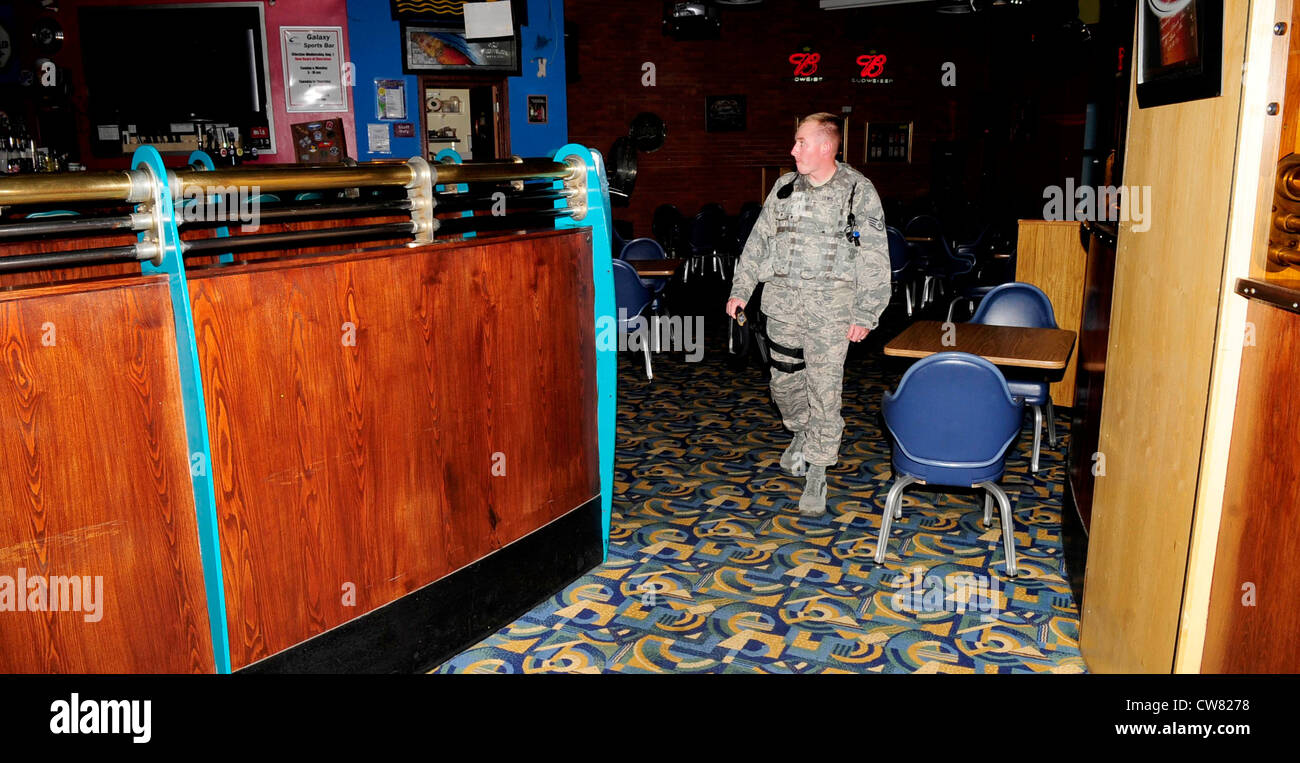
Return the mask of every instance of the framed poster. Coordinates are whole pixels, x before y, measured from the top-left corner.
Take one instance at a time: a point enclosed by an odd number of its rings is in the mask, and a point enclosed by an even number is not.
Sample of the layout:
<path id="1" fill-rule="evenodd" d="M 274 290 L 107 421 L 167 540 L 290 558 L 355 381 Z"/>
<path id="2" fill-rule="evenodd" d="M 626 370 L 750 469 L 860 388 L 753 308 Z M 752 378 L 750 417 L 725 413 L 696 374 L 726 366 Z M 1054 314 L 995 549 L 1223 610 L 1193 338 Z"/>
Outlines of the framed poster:
<path id="1" fill-rule="evenodd" d="M 1223 29 L 1223 0 L 1138 0 L 1137 50 L 1134 62 L 1138 105 L 1143 108 L 1219 96 L 1221 92 Z"/>
<path id="2" fill-rule="evenodd" d="M 742 95 L 727 95 L 723 96 L 706 96 L 706 132 L 718 132 L 741 131 L 746 130 L 746 97 Z"/>
<path id="3" fill-rule="evenodd" d="M 428 0 L 390 0 L 391 15 L 393 19 L 436 23 L 463 28 L 464 18 L 463 7 L 467 0 L 439 0 L 435 3 Z M 516 26 L 528 25 L 527 0 L 507 0 L 511 2 L 513 19 Z M 506 2 L 506 0 L 486 0 L 490 2 Z"/>
<path id="4" fill-rule="evenodd" d="M 519 75 L 519 62 L 515 38 L 479 40 L 466 40 L 461 28 L 402 23 L 403 63 L 405 73 L 498 71 L 513 75 Z"/>
<path id="5" fill-rule="evenodd" d="M 864 161 L 870 163 L 911 163 L 912 157 L 913 122 L 890 123 L 879 122 L 866 125 L 866 140 Z"/>
<path id="6" fill-rule="evenodd" d="M 548 122 L 548 97 L 545 95 L 527 95 L 527 119 L 528 123 L 537 124 L 544 124 Z"/>
<path id="7" fill-rule="evenodd" d="M 342 82 L 341 27 L 287 27 L 279 27 L 285 85 L 286 111 L 291 112 L 347 112 L 346 94 Z"/>

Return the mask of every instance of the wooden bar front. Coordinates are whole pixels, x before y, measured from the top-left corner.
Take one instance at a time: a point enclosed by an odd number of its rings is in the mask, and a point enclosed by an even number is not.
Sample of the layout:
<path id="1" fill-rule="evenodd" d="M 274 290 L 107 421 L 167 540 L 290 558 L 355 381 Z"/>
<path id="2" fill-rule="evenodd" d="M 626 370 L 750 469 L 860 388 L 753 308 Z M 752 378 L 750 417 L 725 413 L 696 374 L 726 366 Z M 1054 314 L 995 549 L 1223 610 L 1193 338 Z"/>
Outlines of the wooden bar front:
<path id="1" fill-rule="evenodd" d="M 192 270 L 189 279 L 210 430 L 233 668 L 247 666 L 406 595 L 517 540 L 598 496 L 593 305 L 590 232 L 586 229 L 480 239 L 473 243 L 385 249 Z"/>
<path id="2" fill-rule="evenodd" d="M 214 665 L 181 400 L 171 302 L 165 277 L 135 275 L 0 291 L 0 325 L 4 370 L 0 381 L 0 577 L 0 673 L 212 672 Z"/>

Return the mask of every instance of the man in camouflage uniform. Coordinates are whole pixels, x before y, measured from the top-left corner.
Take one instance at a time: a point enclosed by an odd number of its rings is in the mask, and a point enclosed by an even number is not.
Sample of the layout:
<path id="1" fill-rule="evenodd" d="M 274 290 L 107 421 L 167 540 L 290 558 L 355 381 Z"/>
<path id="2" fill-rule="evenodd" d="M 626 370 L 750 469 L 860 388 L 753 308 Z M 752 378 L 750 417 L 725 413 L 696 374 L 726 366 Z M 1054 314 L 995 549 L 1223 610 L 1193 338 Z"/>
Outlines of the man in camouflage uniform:
<path id="1" fill-rule="evenodd" d="M 798 171 L 778 178 L 747 241 L 736 269 L 726 311 L 732 319 L 742 309 L 759 281 L 767 284 L 762 299 L 772 363 L 771 391 L 786 426 L 795 435 L 781 458 L 781 466 L 795 476 L 807 475 L 800 503 L 800 515 L 815 517 L 825 513 L 826 492 L 825 469 L 837 462 L 844 421 L 840 414 L 844 364 L 849 343 L 862 340 L 875 325 L 889 300 L 891 275 L 882 204 L 873 184 L 854 168 L 835 160 L 841 138 L 837 118 L 822 112 L 802 119 L 792 149 Z"/>

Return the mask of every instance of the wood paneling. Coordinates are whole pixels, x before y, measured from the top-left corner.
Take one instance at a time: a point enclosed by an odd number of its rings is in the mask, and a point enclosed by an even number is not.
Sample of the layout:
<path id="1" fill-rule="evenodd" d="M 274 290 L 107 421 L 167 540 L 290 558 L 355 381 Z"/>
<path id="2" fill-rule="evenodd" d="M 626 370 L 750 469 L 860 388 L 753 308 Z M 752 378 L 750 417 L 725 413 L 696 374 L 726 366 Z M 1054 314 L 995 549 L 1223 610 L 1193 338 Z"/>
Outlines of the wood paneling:
<path id="1" fill-rule="evenodd" d="M 1300 504 L 1296 499 L 1296 485 L 1300 483 L 1300 401 L 1294 393 L 1298 374 L 1294 359 L 1300 355 L 1300 315 L 1252 301 L 1246 317 L 1255 326 L 1255 346 L 1243 349 L 1242 362 L 1201 669 L 1205 672 L 1240 673 L 1300 673 L 1300 589 L 1293 583 L 1295 559 L 1300 558 L 1300 535 L 1293 531 L 1300 523 Z"/>
<path id="2" fill-rule="evenodd" d="M 1226 0 L 1224 11 L 1224 94 L 1219 97 L 1139 110 L 1131 92 L 1124 182 L 1151 188 L 1150 230 L 1134 233 L 1131 223 L 1121 222 L 1115 271 L 1109 349 L 1099 448 L 1105 459 L 1105 475 L 1096 480 L 1081 627 L 1081 648 L 1091 670 L 1102 672 L 1168 672 L 1172 669 L 1188 553 L 1224 270 L 1226 233 L 1233 179 L 1241 80 L 1248 1 Z"/>
<path id="3" fill-rule="evenodd" d="M 1020 220 L 1018 230 L 1016 280 L 1034 285 L 1041 289 L 1051 301 L 1058 327 L 1076 332 L 1080 330 L 1083 302 L 1084 280 L 1088 255 L 1080 241 L 1079 222 L 1069 221 Z M 1072 355 L 1060 379 L 1050 384 L 1050 394 L 1055 405 L 1070 407 L 1074 405 L 1076 365 L 1076 356 Z"/>
<path id="4" fill-rule="evenodd" d="M 1277 159 L 1300 151 L 1300 32 L 1296 28 L 1300 21 L 1300 3 L 1293 3 L 1291 10 L 1289 28 L 1289 47 L 1285 75 L 1284 101 L 1282 105 L 1283 120 Z"/>
<path id="5" fill-rule="evenodd" d="M 212 442 L 233 667 L 246 665 L 376 608 L 458 569 L 568 512 L 598 494 L 595 400 L 593 304 L 589 231 L 583 230 L 291 261 L 269 261 L 191 272 L 190 284 Z M 355 326 L 355 344 L 345 343 L 347 323 Z"/>
<path id="6" fill-rule="evenodd" d="M 0 576 L 75 576 L 103 577 L 102 620 L 85 622 L 85 612 L 0 612 L 0 672 L 212 672 L 214 668 L 182 411 L 171 304 L 165 278 L 138 276 L 0 292 L 0 332 L 5 370 L 0 376 L 0 519 Z"/>

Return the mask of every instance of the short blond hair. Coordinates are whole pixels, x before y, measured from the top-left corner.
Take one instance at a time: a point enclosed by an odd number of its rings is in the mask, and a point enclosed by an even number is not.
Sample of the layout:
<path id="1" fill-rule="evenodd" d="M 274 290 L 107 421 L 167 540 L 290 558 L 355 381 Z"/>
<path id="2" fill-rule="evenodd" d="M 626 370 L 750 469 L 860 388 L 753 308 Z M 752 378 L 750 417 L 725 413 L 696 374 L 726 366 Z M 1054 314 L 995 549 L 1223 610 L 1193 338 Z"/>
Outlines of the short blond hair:
<path id="1" fill-rule="evenodd" d="M 807 116 L 800 120 L 798 127 L 802 127 L 806 123 L 812 122 L 819 125 L 825 136 L 834 146 L 837 152 L 840 146 L 841 136 L 840 120 L 836 115 L 826 112 L 818 112 Z"/>

